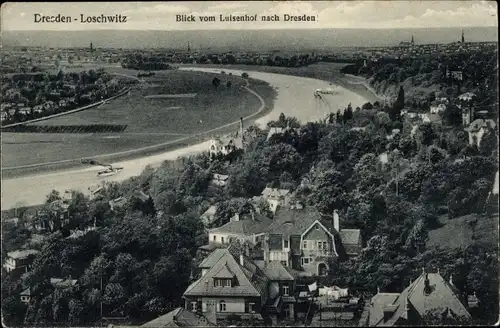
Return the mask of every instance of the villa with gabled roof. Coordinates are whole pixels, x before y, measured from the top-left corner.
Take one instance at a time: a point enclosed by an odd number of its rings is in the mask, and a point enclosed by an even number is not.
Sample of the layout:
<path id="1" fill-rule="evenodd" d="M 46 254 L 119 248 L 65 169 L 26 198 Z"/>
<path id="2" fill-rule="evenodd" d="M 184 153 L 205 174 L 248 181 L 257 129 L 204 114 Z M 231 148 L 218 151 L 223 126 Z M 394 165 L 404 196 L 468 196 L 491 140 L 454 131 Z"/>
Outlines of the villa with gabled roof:
<path id="1" fill-rule="evenodd" d="M 284 265 L 298 270 L 302 270 L 307 274 L 325 275 L 328 270 L 330 259 L 340 256 L 356 256 L 362 247 L 360 229 L 340 229 L 339 214 L 335 211 L 332 217 L 325 216 L 313 207 L 303 207 L 299 205 L 295 205 L 288 209 L 281 209 L 277 212 L 264 240 L 264 258 L 268 257 L 270 261 L 279 261 Z"/>
<path id="2" fill-rule="evenodd" d="M 201 277 L 190 285 L 186 290 L 183 296 L 186 309 L 203 315 L 214 314 L 218 320 L 226 318 L 230 315 L 237 315 L 244 319 L 263 320 L 262 312 L 284 318 L 293 318 L 295 300 L 293 296 L 295 285 L 293 276 L 279 262 L 255 261 L 250 258 L 248 251 L 235 246 L 230 246 L 216 249 L 200 263 Z"/>
<path id="3" fill-rule="evenodd" d="M 458 291 L 454 285 L 451 276 L 449 282 L 442 277 L 439 272 L 435 273 L 428 273 L 423 270 L 421 275 L 414 281 L 401 293 L 381 293 L 380 291 L 370 300 L 370 305 L 368 326 L 388 326 L 417 325 L 422 323 L 425 319 L 430 317 L 439 320 L 450 320 L 458 323 L 465 322 L 472 317 L 457 293 Z"/>

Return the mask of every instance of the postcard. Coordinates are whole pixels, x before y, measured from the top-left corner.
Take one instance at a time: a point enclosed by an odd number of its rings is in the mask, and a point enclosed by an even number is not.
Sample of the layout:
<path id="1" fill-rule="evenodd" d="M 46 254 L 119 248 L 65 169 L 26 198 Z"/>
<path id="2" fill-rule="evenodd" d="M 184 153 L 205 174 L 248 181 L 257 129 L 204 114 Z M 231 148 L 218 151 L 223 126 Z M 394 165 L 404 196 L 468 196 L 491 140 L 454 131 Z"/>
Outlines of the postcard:
<path id="1" fill-rule="evenodd" d="M 498 6 L 493 1 L 142 1 L 136 2 L 5 2 L 1 8 L 1 111 L 2 326 L 8 327 L 127 326 L 134 327 L 339 326 L 490 325 L 499 321 L 498 215 Z"/>

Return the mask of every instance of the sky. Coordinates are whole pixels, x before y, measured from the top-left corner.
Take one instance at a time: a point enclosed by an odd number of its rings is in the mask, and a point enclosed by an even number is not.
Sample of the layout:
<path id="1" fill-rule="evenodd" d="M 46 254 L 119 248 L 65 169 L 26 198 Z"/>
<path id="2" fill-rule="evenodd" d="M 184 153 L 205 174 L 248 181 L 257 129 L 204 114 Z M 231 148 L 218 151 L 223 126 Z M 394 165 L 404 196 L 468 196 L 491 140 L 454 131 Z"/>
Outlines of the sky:
<path id="1" fill-rule="evenodd" d="M 127 30 L 205 30 L 216 29 L 220 30 L 231 29 L 235 30 L 244 29 L 361 28 L 375 29 L 380 28 L 417 28 L 498 26 L 497 5 L 496 1 L 424 1 L 413 0 L 409 1 L 257 1 L 155 2 L 103 2 L 99 3 L 85 2 L 47 2 L 43 3 L 13 2 L 3 3 L 1 9 L 1 31 L 30 30 L 95 30 L 104 29 Z M 127 22 L 103 24 L 96 23 L 86 24 L 80 22 L 81 16 L 100 16 L 101 14 L 127 16 Z M 72 23 L 34 23 L 35 14 L 46 16 L 60 15 L 72 17 Z M 221 15 L 257 15 L 258 22 L 222 22 L 218 19 Z M 285 14 L 314 16 L 315 22 L 284 22 L 283 18 Z M 197 22 L 176 22 L 176 15 L 194 15 Z M 282 19 L 278 22 L 261 22 L 261 15 L 276 15 Z M 200 22 L 199 15 L 213 15 L 217 18 L 216 22 Z"/>

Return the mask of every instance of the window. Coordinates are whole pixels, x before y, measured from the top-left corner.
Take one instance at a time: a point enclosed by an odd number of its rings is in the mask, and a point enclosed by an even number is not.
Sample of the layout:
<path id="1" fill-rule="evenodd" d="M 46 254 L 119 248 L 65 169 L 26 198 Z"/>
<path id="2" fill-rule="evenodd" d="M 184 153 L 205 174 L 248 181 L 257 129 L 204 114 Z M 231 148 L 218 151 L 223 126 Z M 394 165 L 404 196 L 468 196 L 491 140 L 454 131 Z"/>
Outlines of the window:
<path id="1" fill-rule="evenodd" d="M 289 286 L 286 284 L 284 284 L 283 287 L 283 295 L 285 296 L 289 296 Z"/>
<path id="2" fill-rule="evenodd" d="M 219 300 L 219 312 L 225 312 L 226 310 L 226 305 L 225 301 L 221 300 L 220 302 Z"/>
<path id="3" fill-rule="evenodd" d="M 319 230 L 320 229 L 319 225 L 315 225 L 315 230 Z"/>
<path id="4" fill-rule="evenodd" d="M 224 237 L 221 237 L 221 243 L 224 244 Z"/>
<path id="5" fill-rule="evenodd" d="M 306 265 L 310 263 L 311 259 L 312 258 L 306 257 L 302 257 L 302 265 Z"/>
<path id="6" fill-rule="evenodd" d="M 215 234 L 213 237 L 213 241 L 216 241 L 217 240 L 217 236 Z"/>
<path id="7" fill-rule="evenodd" d="M 303 249 L 307 249 L 308 244 L 307 240 L 304 240 L 303 243 Z"/>
<path id="8" fill-rule="evenodd" d="M 248 312 L 251 313 L 255 313 L 255 311 L 253 309 L 255 305 L 255 303 L 249 303 L 248 306 Z"/>
<path id="9" fill-rule="evenodd" d="M 288 262 L 286 261 L 280 261 L 281 264 L 286 267 L 287 265 L 288 267 Z"/>
<path id="10" fill-rule="evenodd" d="M 286 248 L 289 248 L 289 240 L 285 239 L 284 242 L 284 246 L 282 247 Z"/>
<path id="11" fill-rule="evenodd" d="M 197 308 L 197 302 L 191 302 L 192 307 L 192 311 L 195 312 L 196 312 Z"/>
<path id="12" fill-rule="evenodd" d="M 231 279 L 226 279 L 214 278 L 214 287 L 231 287 L 232 283 L 231 284 Z"/>
<path id="13" fill-rule="evenodd" d="M 317 243 L 319 251 L 320 250 L 327 250 L 327 242 L 325 241 L 318 241 Z"/>

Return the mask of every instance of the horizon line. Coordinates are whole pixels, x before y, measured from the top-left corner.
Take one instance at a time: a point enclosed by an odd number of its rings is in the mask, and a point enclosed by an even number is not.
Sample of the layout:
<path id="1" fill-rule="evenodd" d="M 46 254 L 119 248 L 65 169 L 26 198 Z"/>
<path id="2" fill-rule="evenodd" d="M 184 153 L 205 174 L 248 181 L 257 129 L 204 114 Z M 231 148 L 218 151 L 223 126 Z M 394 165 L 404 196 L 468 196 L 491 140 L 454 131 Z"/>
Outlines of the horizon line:
<path id="1" fill-rule="evenodd" d="M 498 26 L 492 25 L 488 26 L 454 26 L 432 27 L 398 27 L 394 28 L 390 27 L 378 27 L 374 28 L 368 27 L 324 27 L 320 28 L 316 27 L 304 28 L 271 28 L 237 29 L 171 29 L 167 30 L 161 29 L 108 29 L 110 28 L 102 29 L 88 29 L 50 30 L 52 29 L 40 30 L 31 29 L 29 30 L 18 30 L 14 29 L 10 30 L 5 30 L 2 32 L 81 32 L 104 31 L 134 31 L 146 32 L 150 31 L 163 32 L 194 32 L 207 31 L 211 32 L 218 31 L 236 31 L 240 32 L 245 31 L 258 31 L 293 30 L 326 30 L 339 29 L 362 30 L 392 30 L 415 29 L 446 29 L 459 28 L 463 29 L 480 28 L 498 28 Z"/>

